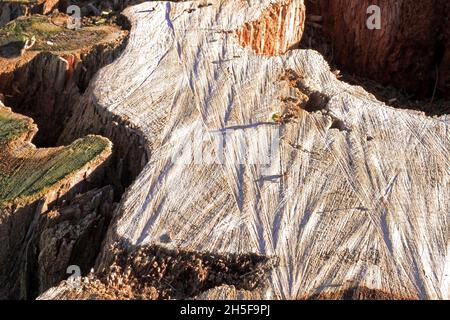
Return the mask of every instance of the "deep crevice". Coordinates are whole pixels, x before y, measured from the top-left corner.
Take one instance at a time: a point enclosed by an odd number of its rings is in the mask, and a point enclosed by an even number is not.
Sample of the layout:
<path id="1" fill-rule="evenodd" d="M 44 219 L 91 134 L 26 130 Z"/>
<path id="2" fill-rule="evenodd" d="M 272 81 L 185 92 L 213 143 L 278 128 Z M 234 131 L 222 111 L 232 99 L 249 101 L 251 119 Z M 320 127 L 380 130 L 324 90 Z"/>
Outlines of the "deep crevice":
<path id="1" fill-rule="evenodd" d="M 280 78 L 281 81 L 286 81 L 290 88 L 294 89 L 293 96 L 282 99 L 286 106 L 285 115 L 290 115 L 291 118 L 296 117 L 299 111 L 302 110 L 312 113 L 317 112 L 327 113 L 327 106 L 330 100 L 328 96 L 322 92 L 311 89 L 305 82 L 304 75 L 291 69 L 287 69 Z"/>
<path id="2" fill-rule="evenodd" d="M 15 112 L 31 117 L 37 125 L 39 130 L 32 141 L 35 146 L 45 148 L 59 146 L 58 141 L 68 121 L 73 116 L 73 109 L 87 89 L 92 78 L 101 68 L 115 60 L 121 53 L 126 46 L 128 39 L 127 35 L 118 46 L 107 44 L 98 44 L 87 51 L 71 54 L 62 53 L 60 55 L 48 52 L 42 52 L 30 61 L 17 69 L 11 74 L 0 75 L 0 90 L 5 98 L 5 104 Z M 61 58 L 67 60 L 68 66 L 66 81 L 61 88 L 54 88 L 55 78 L 61 71 L 54 68 L 65 68 L 65 63 L 61 61 L 54 61 Z M 130 25 L 126 17 L 118 13 L 116 20 L 122 30 L 130 31 Z"/>

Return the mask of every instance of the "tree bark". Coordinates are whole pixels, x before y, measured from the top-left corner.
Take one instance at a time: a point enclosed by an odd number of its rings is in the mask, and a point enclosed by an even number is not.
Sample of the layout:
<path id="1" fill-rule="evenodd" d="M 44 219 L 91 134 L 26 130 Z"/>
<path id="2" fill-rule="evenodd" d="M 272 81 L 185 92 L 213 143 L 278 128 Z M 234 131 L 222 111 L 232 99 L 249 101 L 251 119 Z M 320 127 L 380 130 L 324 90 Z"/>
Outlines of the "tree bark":
<path id="1" fill-rule="evenodd" d="M 414 93 L 421 97 L 431 97 L 437 81 L 441 95 L 450 96 L 450 77 L 449 73 L 450 57 L 450 39 L 448 35 L 449 25 L 450 6 L 448 1 L 444 0 L 417 1 L 413 0 L 362 0 L 358 1 L 348 0 L 321 0 L 311 1 L 310 12 L 324 16 L 323 30 L 332 43 L 334 50 L 333 60 L 348 71 L 363 75 L 386 84 L 391 84 Z M 369 5 L 378 5 L 381 9 L 381 30 L 369 30 L 366 25 L 367 19 L 371 16 L 367 12 Z"/>

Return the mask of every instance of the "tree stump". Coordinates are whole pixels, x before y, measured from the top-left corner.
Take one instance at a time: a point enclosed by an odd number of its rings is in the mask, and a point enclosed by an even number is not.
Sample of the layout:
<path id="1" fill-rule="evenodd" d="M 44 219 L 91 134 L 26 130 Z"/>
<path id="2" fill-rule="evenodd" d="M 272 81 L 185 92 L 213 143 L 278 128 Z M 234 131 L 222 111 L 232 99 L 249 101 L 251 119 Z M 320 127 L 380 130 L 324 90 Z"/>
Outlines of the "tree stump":
<path id="1" fill-rule="evenodd" d="M 94 133 L 113 141 L 109 179 L 104 179 L 100 194 L 89 189 L 67 207 L 56 207 L 63 221 L 46 216 L 33 233 L 43 252 L 52 255 L 59 249 L 51 240 L 62 241 L 72 228 L 58 232 L 59 222 L 87 226 L 73 237 L 78 240 L 74 255 L 81 255 L 79 248 L 91 242 L 99 248 L 93 272 L 84 276 L 77 289 L 66 280 L 41 294 L 40 299 L 88 299 L 92 297 L 111 299 L 235 299 L 324 299 L 331 298 L 380 299 L 449 298 L 450 238 L 449 150 L 450 144 L 449 116 L 428 117 L 422 113 L 388 107 L 363 89 L 340 81 L 317 51 L 296 49 L 304 30 L 305 7 L 302 0 L 200 1 L 151 1 L 127 7 L 124 11 L 130 31 L 124 49 L 92 76 L 98 55 L 95 45 L 79 62 L 86 70 L 61 53 L 36 53 L 22 69 L 20 89 L 10 84 L 8 98 L 15 110 L 20 106 L 22 88 L 35 80 L 29 75 L 46 61 L 59 61 L 73 77 L 62 78 L 66 88 L 75 90 L 78 98 L 65 100 L 68 110 L 55 137 L 56 145 L 70 145 L 78 139 Z M 53 265 L 28 257 L 30 271 L 39 270 L 39 293 L 55 281 L 71 260 L 64 256 Z M 42 97 L 46 90 L 36 90 L 25 105 L 39 116 L 40 108 L 32 109 L 34 97 Z M 97 223 L 109 209 L 112 219 L 104 234 L 105 223 Z M 111 203 L 111 189 L 117 202 L 101 211 L 100 202 Z M 359 49 L 354 54 L 356 62 L 369 58 Z M 47 76 L 37 88 L 47 88 Z M 84 213 L 100 212 L 89 220 Z M 61 90 L 65 99 L 71 90 Z M 384 60 L 375 55 L 375 64 Z M 97 229 L 102 237 L 93 237 Z"/>

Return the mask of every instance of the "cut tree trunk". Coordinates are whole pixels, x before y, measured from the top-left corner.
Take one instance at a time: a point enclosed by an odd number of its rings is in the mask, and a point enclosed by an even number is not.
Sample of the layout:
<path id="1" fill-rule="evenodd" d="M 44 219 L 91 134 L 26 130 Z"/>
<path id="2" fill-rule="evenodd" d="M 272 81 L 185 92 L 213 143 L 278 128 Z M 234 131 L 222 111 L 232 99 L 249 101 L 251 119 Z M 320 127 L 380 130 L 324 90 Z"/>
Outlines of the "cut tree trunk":
<path id="1" fill-rule="evenodd" d="M 450 97 L 450 38 L 448 34 L 450 27 L 448 18 L 450 14 L 450 3 L 446 0 L 431 0 L 427 1 L 405 0 L 392 1 L 388 0 L 324 0 L 314 1 L 310 0 L 308 5 L 310 13 L 323 16 L 323 30 L 332 43 L 334 51 L 333 61 L 346 70 L 368 77 L 386 84 L 392 84 L 422 97 L 431 97 L 437 82 L 441 94 Z M 381 9 L 381 30 L 368 30 L 366 23 L 371 14 L 366 13 L 370 5 L 378 5 Z"/>
<path id="2" fill-rule="evenodd" d="M 55 142 L 63 128 L 64 120 L 70 116 L 72 108 L 97 70 L 112 61 L 119 52 L 127 33 L 116 26 L 94 26 L 70 33 L 70 39 L 64 26 L 57 26 L 47 16 L 21 18 L 13 23 L 22 27 L 15 29 L 30 35 L 35 35 L 35 46 L 22 54 L 10 46 L 21 34 L 7 33 L 8 27 L 0 29 L 0 40 L 3 45 L 0 51 L 0 237 L 2 244 L 0 251 L 0 299 L 34 298 L 43 291 L 65 279 L 68 265 L 78 265 L 83 273 L 87 273 L 93 265 L 112 214 L 116 199 L 127 185 L 120 182 L 121 170 L 126 170 L 127 180 L 133 178 L 124 162 L 125 154 L 118 152 L 117 125 L 103 120 L 103 133 L 109 130 L 109 136 L 116 144 L 112 155 L 112 143 L 106 138 L 92 135 L 71 142 L 66 146 L 55 147 Z M 122 139 L 127 139 L 122 150 L 133 150 L 133 140 L 124 127 L 120 127 Z M 13 107 L 16 112 L 4 107 L 3 102 Z M 46 148 L 35 147 L 42 141 Z M 35 30 L 48 30 L 44 34 Z M 17 53 L 13 57 L 4 53 Z"/>
<path id="3" fill-rule="evenodd" d="M 98 136 L 90 136 L 73 142 L 70 146 L 57 148 L 37 149 L 30 142 L 37 129 L 30 118 L 14 114 L 0 102 L 0 237 L 2 244 L 0 251 L 0 263 L 2 270 L 0 277 L 0 298 L 24 298 L 31 297 L 60 281 L 65 275 L 64 268 L 70 261 L 75 248 L 89 256 L 88 263 L 93 263 L 97 251 L 92 249 L 99 245 L 91 244 L 90 248 L 80 249 L 79 242 L 86 238 L 96 238 L 93 225 L 108 221 L 109 212 L 101 209 L 108 205 L 111 210 L 112 202 L 109 190 L 98 191 L 94 194 L 111 202 L 101 206 L 89 197 L 83 200 L 76 200 L 80 206 L 84 205 L 87 210 L 76 212 L 75 205 L 70 209 L 65 202 L 72 200 L 80 193 L 89 189 L 89 184 L 94 185 L 104 175 L 105 165 L 111 154 L 112 145 L 109 140 Z M 33 265 L 30 260 L 36 253 L 34 246 L 42 248 L 39 254 L 41 261 L 37 268 L 45 269 L 38 275 L 30 270 Z M 41 287 L 40 291 L 31 293 L 34 289 L 30 283 L 29 277 L 35 278 Z M 56 206 L 61 207 L 66 214 L 59 216 Z"/>
<path id="4" fill-rule="evenodd" d="M 148 150 L 149 161 L 123 197 L 98 258 L 94 274 L 85 279 L 80 290 L 73 290 L 66 281 L 44 293 L 41 298 L 88 298 L 92 296 L 112 298 L 266 298 L 270 299 L 323 298 L 449 298 L 450 238 L 450 181 L 449 162 L 450 134 L 448 116 L 430 118 L 420 113 L 389 108 L 362 89 L 338 81 L 321 55 L 311 50 L 284 50 L 295 46 L 303 26 L 290 24 L 302 10 L 302 1 L 226 0 L 210 2 L 147 2 L 124 10 L 132 26 L 127 47 L 116 61 L 100 70 L 78 104 L 59 142 L 65 143 L 85 134 L 100 123 L 100 115 L 111 114 L 128 120 L 120 124 L 135 129 Z M 352 53 L 337 48 L 336 55 L 352 57 L 352 61 L 386 80 L 405 73 L 424 81 L 429 81 L 428 66 L 434 61 L 433 53 L 428 52 L 430 29 L 404 13 L 412 1 L 396 1 L 398 21 L 416 22 L 393 39 L 383 36 L 388 30 L 374 32 L 379 39 L 365 48 L 360 41 L 366 36 L 348 30 L 355 24 L 355 17 L 339 12 L 333 22 L 340 31 L 343 42 L 354 46 Z M 428 14 L 433 8 L 420 1 L 412 14 Z M 385 12 L 383 20 L 389 30 L 398 28 L 390 14 Z M 422 46 L 422 60 L 414 61 L 416 45 Z M 351 9 L 360 10 L 360 1 L 352 1 Z M 387 64 L 390 69 L 386 74 L 376 68 Z M 329 10 L 334 10 L 343 1 L 334 1 Z M 365 10 L 357 18 L 363 24 Z"/>

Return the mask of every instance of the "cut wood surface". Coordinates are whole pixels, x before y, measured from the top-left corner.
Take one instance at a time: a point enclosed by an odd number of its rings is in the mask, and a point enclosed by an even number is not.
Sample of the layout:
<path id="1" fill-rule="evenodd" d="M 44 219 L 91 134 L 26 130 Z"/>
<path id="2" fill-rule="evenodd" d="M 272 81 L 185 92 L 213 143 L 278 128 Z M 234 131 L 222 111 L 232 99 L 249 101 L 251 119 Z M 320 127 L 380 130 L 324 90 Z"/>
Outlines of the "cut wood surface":
<path id="1" fill-rule="evenodd" d="M 76 141 L 71 145 L 67 147 L 40 149 L 35 148 L 30 142 L 36 131 L 36 127 L 29 118 L 14 114 L 8 109 L 2 106 L 0 101 L 0 145 L 2 152 L 0 156 L 0 210 L 6 206 L 14 204 L 20 206 L 38 199 L 43 198 L 46 194 L 58 191 L 66 183 L 75 184 L 83 180 L 86 175 L 110 156 L 112 147 L 111 143 L 105 138 L 97 136 L 90 136 Z M 77 173 L 80 177 L 74 178 Z"/>
<path id="2" fill-rule="evenodd" d="M 59 142 L 70 142 L 102 123 L 98 117 L 107 114 L 123 120 L 121 124 L 139 134 L 149 159 L 141 173 L 123 196 L 107 234 L 94 270 L 106 269 L 116 257 L 111 247 L 120 242 L 131 249 L 159 247 L 165 257 L 181 250 L 188 257 L 190 252 L 213 265 L 220 259 L 227 261 L 230 254 L 245 257 L 253 253 L 273 260 L 273 264 L 256 287 L 229 287 L 251 278 L 248 272 L 240 275 L 242 281 L 235 283 L 225 277 L 194 296 L 199 298 L 287 299 L 346 296 L 342 292 L 359 288 L 351 293 L 354 297 L 388 296 L 404 298 L 450 298 L 450 143 L 449 116 L 427 117 L 421 113 L 387 107 L 361 88 L 337 80 L 323 57 L 315 51 L 294 49 L 303 31 L 303 0 L 146 2 L 124 10 L 132 26 L 126 48 L 117 60 L 100 70 L 83 95 Z M 43 294 L 42 299 L 75 297 L 65 282 Z M 192 142 L 200 149 L 202 157 L 195 156 L 187 147 Z M 227 141 L 219 147 L 220 136 Z"/>

